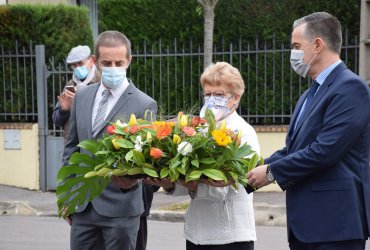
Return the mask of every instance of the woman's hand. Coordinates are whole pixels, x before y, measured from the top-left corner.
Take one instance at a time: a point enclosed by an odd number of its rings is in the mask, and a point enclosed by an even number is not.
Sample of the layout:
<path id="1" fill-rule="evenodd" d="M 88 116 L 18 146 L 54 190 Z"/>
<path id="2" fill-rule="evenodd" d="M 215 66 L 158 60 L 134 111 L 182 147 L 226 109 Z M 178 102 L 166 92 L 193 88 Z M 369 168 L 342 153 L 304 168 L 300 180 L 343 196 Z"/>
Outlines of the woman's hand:
<path id="1" fill-rule="evenodd" d="M 167 189 L 173 189 L 175 188 L 175 184 L 170 181 L 171 180 L 167 178 L 159 179 L 161 178 L 148 177 L 144 177 L 142 180 L 143 183 L 152 185 L 164 187 L 162 188 Z"/>

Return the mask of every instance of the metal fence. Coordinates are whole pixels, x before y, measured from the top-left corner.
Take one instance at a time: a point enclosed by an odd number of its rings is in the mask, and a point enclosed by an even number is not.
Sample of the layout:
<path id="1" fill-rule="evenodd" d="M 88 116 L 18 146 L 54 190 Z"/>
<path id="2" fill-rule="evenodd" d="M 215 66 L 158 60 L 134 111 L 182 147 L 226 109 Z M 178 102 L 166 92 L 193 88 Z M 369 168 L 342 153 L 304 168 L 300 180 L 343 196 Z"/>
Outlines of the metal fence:
<path id="1" fill-rule="evenodd" d="M 226 61 L 239 69 L 244 79 L 246 88 L 238 109 L 239 114 L 252 124 L 288 124 L 296 102 L 298 98 L 309 85 L 310 80 L 301 78 L 291 70 L 289 60 L 291 43 L 273 40 L 264 43 L 257 38 L 252 43 L 240 40 L 235 43 L 226 44 L 222 41 L 214 46 L 214 61 Z M 158 103 L 162 115 L 166 117 L 174 117 L 179 110 L 196 113 L 202 103 L 201 90 L 199 79 L 203 69 L 203 52 L 200 45 L 194 45 L 190 40 L 188 43 L 179 45 L 175 39 L 171 45 L 163 45 L 160 39 L 156 44 L 149 45 L 144 42 L 139 45 L 133 44 L 133 59 L 128 74 L 138 88 L 154 98 Z M 0 122 L 37 122 L 37 99 L 35 87 L 35 53 L 31 42 L 29 48 L 18 49 L 17 43 L 13 49 L 6 50 L 0 46 L 0 99 Z M 72 73 L 64 63 L 55 63 L 51 58 L 45 67 L 46 76 L 47 109 L 52 110 L 56 103 L 56 97 L 70 78 Z M 341 58 L 353 72 L 358 73 L 359 49 L 359 42 L 357 37 L 350 39 L 345 31 Z M 51 112 L 48 112 L 49 129 L 53 129 L 58 132 L 51 122 Z"/>

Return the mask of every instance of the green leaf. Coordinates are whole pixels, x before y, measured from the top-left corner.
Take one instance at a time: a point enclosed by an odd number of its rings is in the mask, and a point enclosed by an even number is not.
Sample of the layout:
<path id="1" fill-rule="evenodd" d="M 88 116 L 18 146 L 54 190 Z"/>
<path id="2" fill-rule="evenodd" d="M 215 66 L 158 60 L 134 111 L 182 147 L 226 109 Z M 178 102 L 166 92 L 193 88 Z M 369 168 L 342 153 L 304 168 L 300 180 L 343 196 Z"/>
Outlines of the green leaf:
<path id="1" fill-rule="evenodd" d="M 75 212 L 77 207 L 87 202 L 92 201 L 96 197 L 103 191 L 110 181 L 110 179 L 105 179 L 101 177 L 96 176 L 88 179 L 80 175 L 64 180 L 63 183 L 59 183 L 56 191 L 57 199 L 58 211 L 59 217 L 65 217 Z"/>
<path id="2" fill-rule="evenodd" d="M 135 150 L 130 150 L 125 156 L 126 163 L 127 162 L 129 162 L 133 157 L 133 151 Z"/>
<path id="3" fill-rule="evenodd" d="M 223 181 L 227 182 L 227 179 L 224 173 L 218 170 L 214 169 L 206 169 L 202 170 L 202 173 L 208 177 L 214 180 L 219 180 L 219 181 L 223 180 Z"/>
<path id="4" fill-rule="evenodd" d="M 195 159 L 194 158 L 191 162 L 192 165 L 198 168 L 199 168 L 199 161 Z"/>
<path id="5" fill-rule="evenodd" d="M 138 163 L 145 163 L 145 159 L 143 154 L 141 152 L 134 150 L 132 150 L 134 161 Z"/>
<path id="6" fill-rule="evenodd" d="M 57 176 L 57 181 L 58 183 L 63 181 L 72 175 L 83 175 L 90 171 L 92 169 L 90 168 L 89 168 L 77 165 L 71 165 L 67 166 L 64 166 L 59 169 Z"/>
<path id="7" fill-rule="evenodd" d="M 143 168 L 144 173 L 152 177 L 157 177 L 157 178 L 159 177 L 157 172 L 155 170 L 148 168 Z"/>
<path id="8" fill-rule="evenodd" d="M 251 150 L 251 146 L 247 144 L 244 144 L 236 150 L 232 159 L 235 160 L 247 157 L 248 156 L 252 153 L 254 152 Z"/>
<path id="9" fill-rule="evenodd" d="M 160 178 L 164 178 L 168 176 L 170 171 L 168 168 L 162 168 L 160 172 Z"/>
<path id="10" fill-rule="evenodd" d="M 216 125 L 215 117 L 214 116 L 213 112 L 209 109 L 207 108 L 205 112 L 205 119 L 207 120 L 208 126 L 208 137 L 211 137 L 211 132 L 215 129 Z"/>
<path id="11" fill-rule="evenodd" d="M 130 168 L 128 171 L 128 175 L 132 175 L 143 174 L 144 172 L 142 168 L 140 167 L 133 167 L 135 168 Z"/>
<path id="12" fill-rule="evenodd" d="M 78 145 L 79 147 L 84 149 L 94 154 L 95 154 L 98 149 L 99 145 L 99 142 L 98 142 L 94 140 L 88 140 L 90 139 L 82 141 Z"/>
<path id="13" fill-rule="evenodd" d="M 69 160 L 69 164 L 72 165 L 78 165 L 82 163 L 88 166 L 94 166 L 98 164 L 97 160 L 90 156 L 86 154 L 82 154 L 78 152 L 76 152 L 72 154 Z"/>
<path id="14" fill-rule="evenodd" d="M 122 148 L 126 148 L 130 149 L 134 148 L 134 144 L 131 142 L 127 140 L 123 139 L 117 139 L 116 141 L 117 145 L 118 145 Z"/>
<path id="15" fill-rule="evenodd" d="M 252 158 L 250 160 L 248 168 L 248 172 L 252 170 L 254 168 L 255 168 L 258 163 L 259 159 L 259 156 L 256 154 L 254 154 Z"/>
<path id="16" fill-rule="evenodd" d="M 203 158 L 205 159 L 201 159 L 200 162 L 204 164 L 208 164 L 206 165 L 216 163 L 216 161 L 214 159 L 210 158 Z"/>
<path id="17" fill-rule="evenodd" d="M 196 171 L 192 171 L 189 175 L 186 176 L 188 180 L 185 181 L 192 180 L 199 180 L 200 176 L 202 175 L 202 171 L 198 170 L 194 170 Z"/>

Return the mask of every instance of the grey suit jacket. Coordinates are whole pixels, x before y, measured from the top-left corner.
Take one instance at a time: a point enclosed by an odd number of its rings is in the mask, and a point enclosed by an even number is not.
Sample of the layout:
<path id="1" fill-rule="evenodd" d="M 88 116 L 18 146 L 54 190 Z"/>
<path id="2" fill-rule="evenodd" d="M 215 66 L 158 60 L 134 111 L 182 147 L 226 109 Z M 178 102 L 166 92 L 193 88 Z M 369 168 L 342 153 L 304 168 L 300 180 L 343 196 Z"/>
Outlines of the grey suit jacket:
<path id="1" fill-rule="evenodd" d="M 69 130 L 69 135 L 64 149 L 63 158 L 63 166 L 68 165 L 69 157 L 81 148 L 77 148 L 78 143 L 86 139 L 92 139 L 92 110 L 96 94 L 100 83 L 97 83 L 81 89 L 76 93 L 71 111 Z M 129 217 L 139 215 L 143 213 L 142 187 L 140 183 L 138 188 L 128 192 L 124 192 L 115 184 L 111 182 L 103 192 L 103 193 L 92 201 L 92 205 L 99 214 L 109 217 Z M 106 127 L 110 122 L 114 122 L 118 119 L 128 119 L 132 113 L 138 118 L 143 118 L 146 110 L 152 111 L 155 116 L 157 109 L 157 103 L 151 98 L 136 88 L 129 79 L 129 85 L 110 112 L 105 120 L 105 123 L 101 130 L 95 138 L 100 138 L 106 131 Z M 87 203 L 79 207 L 76 211 L 81 212 L 86 208 Z M 82 149 L 80 153 L 87 153 L 82 151 Z"/>

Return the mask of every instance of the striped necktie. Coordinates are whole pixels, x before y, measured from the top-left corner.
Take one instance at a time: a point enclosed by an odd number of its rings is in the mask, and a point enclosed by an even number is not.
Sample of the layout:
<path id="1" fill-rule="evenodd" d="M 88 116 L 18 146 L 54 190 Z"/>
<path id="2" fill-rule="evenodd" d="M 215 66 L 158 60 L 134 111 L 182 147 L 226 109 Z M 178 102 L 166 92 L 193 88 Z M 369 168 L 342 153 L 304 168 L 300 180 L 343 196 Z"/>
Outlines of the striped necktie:
<path id="1" fill-rule="evenodd" d="M 93 137 L 95 137 L 100 130 L 102 125 L 103 125 L 106 112 L 108 104 L 108 99 L 111 93 L 110 92 L 108 89 L 105 89 L 102 93 L 102 98 L 99 104 L 95 119 L 93 127 L 92 132 Z"/>

